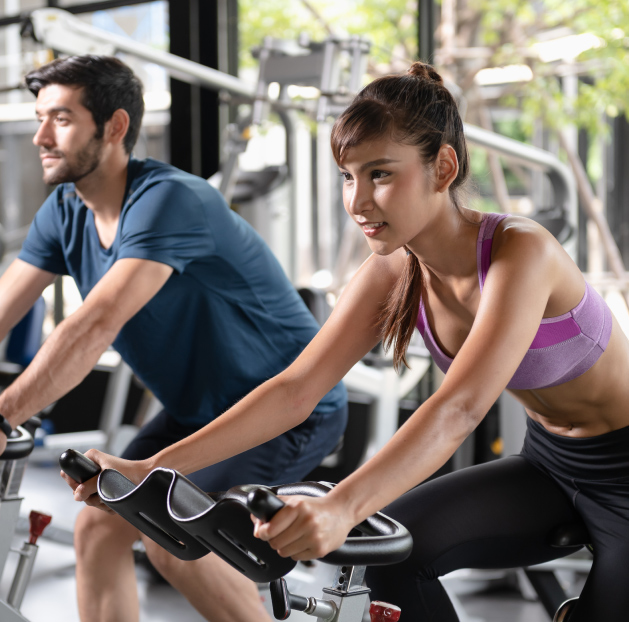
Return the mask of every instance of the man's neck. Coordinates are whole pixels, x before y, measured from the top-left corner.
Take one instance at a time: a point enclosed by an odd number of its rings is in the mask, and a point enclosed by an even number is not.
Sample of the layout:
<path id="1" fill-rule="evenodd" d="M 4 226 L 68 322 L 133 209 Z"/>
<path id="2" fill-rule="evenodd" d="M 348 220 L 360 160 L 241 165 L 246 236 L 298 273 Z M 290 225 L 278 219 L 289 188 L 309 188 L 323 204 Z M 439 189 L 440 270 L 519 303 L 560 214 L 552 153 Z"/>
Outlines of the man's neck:
<path id="1" fill-rule="evenodd" d="M 78 195 L 89 209 L 103 222 L 112 222 L 119 218 L 126 189 L 129 158 L 128 153 L 123 156 L 114 156 L 100 163 L 96 170 L 77 182 L 75 186 Z"/>

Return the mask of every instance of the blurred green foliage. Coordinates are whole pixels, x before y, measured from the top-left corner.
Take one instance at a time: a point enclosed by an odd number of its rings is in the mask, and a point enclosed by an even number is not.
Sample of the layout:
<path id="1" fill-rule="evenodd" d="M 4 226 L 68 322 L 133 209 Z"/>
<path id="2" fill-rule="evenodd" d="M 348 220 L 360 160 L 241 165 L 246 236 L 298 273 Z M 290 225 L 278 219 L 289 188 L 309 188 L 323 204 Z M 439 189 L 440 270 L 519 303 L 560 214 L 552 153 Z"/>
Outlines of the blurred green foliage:
<path id="1" fill-rule="evenodd" d="M 464 22 L 477 24 L 467 45 L 489 47 L 493 51 L 484 66 L 503 66 L 511 64 L 528 64 L 534 73 L 531 81 L 514 86 L 504 100 L 506 104 L 521 109 L 523 125 L 530 128 L 535 120 L 541 119 L 547 127 L 556 128 L 575 123 L 595 134 L 605 130 L 604 116 L 614 116 L 627 110 L 627 96 L 629 92 L 629 0 L 473 0 L 457 0 L 457 27 L 465 26 Z M 291 39 L 305 32 L 314 40 L 321 40 L 332 32 L 337 35 L 363 35 L 373 42 L 372 66 L 385 72 L 395 59 L 399 64 L 410 63 L 417 54 L 417 2 L 406 0 L 240 0 L 241 67 L 256 66 L 250 50 L 266 36 Z M 577 34 L 590 33 L 599 38 L 600 46 L 586 51 L 570 61 L 543 62 L 532 53 L 540 35 L 553 31 Z M 570 100 L 564 95 L 558 75 L 575 69 L 590 80 L 580 80 L 576 98 Z M 483 68 L 476 63 L 473 71 Z"/>
<path id="2" fill-rule="evenodd" d="M 523 125 L 530 127 L 535 120 L 542 120 L 546 127 L 557 129 L 572 124 L 586 129 L 593 135 L 607 131 L 606 117 L 629 112 L 627 101 L 629 90 L 629 2 L 624 0 L 483 0 L 469 0 L 469 5 L 482 17 L 478 31 L 478 44 L 491 46 L 494 53 L 488 65 L 527 64 L 532 69 L 533 79 L 514 88 L 505 103 L 521 108 Z M 559 35 L 595 35 L 599 44 L 571 59 L 561 59 L 551 62 L 544 62 L 530 53 L 543 35 L 554 31 Z M 562 91 L 561 76 L 575 72 L 580 76 L 576 98 L 567 97 Z"/>

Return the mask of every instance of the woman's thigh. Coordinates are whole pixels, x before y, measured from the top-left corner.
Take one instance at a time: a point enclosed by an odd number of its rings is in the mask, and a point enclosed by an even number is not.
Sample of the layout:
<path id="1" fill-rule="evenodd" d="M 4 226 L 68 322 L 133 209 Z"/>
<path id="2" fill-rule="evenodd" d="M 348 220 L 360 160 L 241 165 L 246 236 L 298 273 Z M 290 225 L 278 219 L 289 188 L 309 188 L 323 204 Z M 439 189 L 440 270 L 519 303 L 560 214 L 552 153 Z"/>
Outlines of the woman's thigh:
<path id="1" fill-rule="evenodd" d="M 592 567 L 576 607 L 570 618 L 571 622 L 589 622 L 593 620 L 600 620 L 606 622 L 625 622 L 629 617 L 629 483 L 624 478 L 618 482 L 598 482 L 594 485 L 587 485 L 577 482 L 580 490 L 576 498 L 576 506 L 586 523 L 594 548 L 594 559 Z"/>
<path id="2" fill-rule="evenodd" d="M 550 531 L 559 524 L 579 519 L 570 500 L 551 479 L 519 455 L 464 469 L 433 480 L 414 489 L 389 506 L 385 511 L 407 526 L 413 535 L 414 545 L 410 563 L 420 568 L 428 568 L 438 576 L 462 567 L 490 568 L 523 566 L 537 563 L 560 556 L 547 542 Z"/>
<path id="3" fill-rule="evenodd" d="M 400 564 L 367 570 L 367 581 L 374 598 L 405 605 L 408 614 L 421 615 L 449 608 L 447 597 L 436 579 L 454 570 L 462 568 L 504 568 L 526 566 L 556 558 L 568 553 L 549 547 L 548 536 L 552 529 L 561 523 L 578 520 L 578 516 L 569 499 L 552 480 L 518 455 L 461 470 L 425 483 L 407 493 L 383 510 L 408 528 L 414 539 L 412 555 Z M 446 613 L 439 620 L 456 620 L 455 613 Z"/>

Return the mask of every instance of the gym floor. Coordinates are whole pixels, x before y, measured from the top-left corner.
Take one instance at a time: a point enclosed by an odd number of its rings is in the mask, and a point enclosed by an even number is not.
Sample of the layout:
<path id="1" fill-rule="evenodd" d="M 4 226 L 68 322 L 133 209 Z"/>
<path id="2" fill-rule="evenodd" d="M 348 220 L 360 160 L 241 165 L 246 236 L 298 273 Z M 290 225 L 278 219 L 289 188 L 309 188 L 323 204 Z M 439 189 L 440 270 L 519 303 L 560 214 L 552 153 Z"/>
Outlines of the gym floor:
<path id="1" fill-rule="evenodd" d="M 39 549 L 32 577 L 22 605 L 22 613 L 32 622 L 79 622 L 75 593 L 74 566 L 75 559 L 72 547 L 43 538 L 38 541 Z M 28 464 L 20 492 L 24 496 L 20 515 L 25 516 L 33 509 L 53 515 L 53 520 L 47 530 L 71 530 L 81 505 L 73 502 L 69 490 L 58 474 L 59 470 L 55 464 L 43 465 Z M 509 586 L 509 581 L 487 581 L 487 586 L 480 591 L 458 596 L 469 622 L 551 622 L 539 602 L 524 599 L 519 590 Z M 191 608 L 178 593 L 165 583 L 158 581 L 145 569 L 138 567 L 137 571 L 141 608 L 141 622 L 202 622 L 203 618 Z M 6 598 L 17 563 L 17 554 L 10 554 L 0 585 L 0 597 Z M 20 548 L 26 537 L 26 533 L 18 533 L 14 538 L 14 548 Z"/>

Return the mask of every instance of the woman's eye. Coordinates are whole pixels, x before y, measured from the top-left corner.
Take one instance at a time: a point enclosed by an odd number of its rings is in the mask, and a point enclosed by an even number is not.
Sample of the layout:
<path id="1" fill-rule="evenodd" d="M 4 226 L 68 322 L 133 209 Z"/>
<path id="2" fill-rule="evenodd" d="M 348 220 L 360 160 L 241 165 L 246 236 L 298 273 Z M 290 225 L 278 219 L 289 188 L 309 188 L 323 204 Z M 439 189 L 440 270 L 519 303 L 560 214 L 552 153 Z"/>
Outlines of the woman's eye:
<path id="1" fill-rule="evenodd" d="M 375 170 L 371 172 L 372 179 L 381 179 L 386 177 L 390 174 L 389 173 L 384 171 L 379 170 Z"/>
<path id="2" fill-rule="evenodd" d="M 351 181 L 352 178 L 350 174 L 347 172 L 342 171 L 341 173 L 340 171 L 340 176 L 342 177 L 345 182 L 347 182 Z"/>

